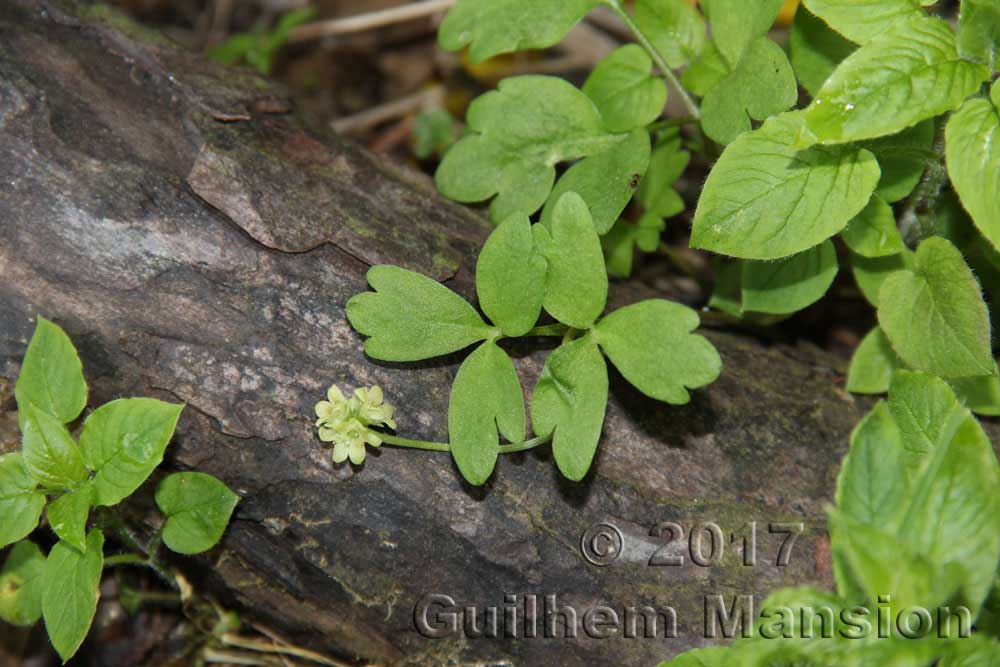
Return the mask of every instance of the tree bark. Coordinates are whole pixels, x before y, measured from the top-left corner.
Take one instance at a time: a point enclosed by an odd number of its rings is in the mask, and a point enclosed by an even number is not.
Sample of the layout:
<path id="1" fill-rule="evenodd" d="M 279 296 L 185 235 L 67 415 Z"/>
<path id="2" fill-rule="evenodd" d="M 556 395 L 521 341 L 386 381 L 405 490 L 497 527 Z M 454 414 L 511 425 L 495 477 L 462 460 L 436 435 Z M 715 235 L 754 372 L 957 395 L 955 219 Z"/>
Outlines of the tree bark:
<path id="1" fill-rule="evenodd" d="M 448 394 L 457 359 L 415 364 L 386 364 L 367 359 L 342 310 L 347 299 L 366 288 L 365 271 L 375 263 L 393 263 L 431 275 L 470 298 L 474 260 L 490 228 L 478 215 L 439 198 L 426 178 L 387 163 L 289 113 L 281 92 L 247 71 L 214 65 L 105 10 L 57 1 L 7 0 L 0 5 L 0 358 L 5 448 L 17 447 L 12 388 L 37 314 L 59 321 L 80 348 L 94 406 L 121 395 L 149 395 L 187 403 L 166 467 L 215 473 L 243 497 L 222 545 L 206 557 L 180 561 L 208 591 L 248 617 L 273 625 L 304 645 L 345 659 L 381 665 L 649 665 L 710 641 L 703 636 L 706 596 L 764 595 L 781 584 L 831 584 L 824 514 L 850 431 L 867 406 L 844 392 L 840 362 L 811 346 L 770 346 L 730 332 L 709 333 L 725 361 L 723 376 L 680 408 L 645 399 L 612 372 L 612 396 L 596 465 L 582 484 L 561 480 L 547 450 L 503 457 L 490 483 L 480 490 L 464 484 L 447 455 L 382 447 L 360 467 L 333 464 L 312 427 L 312 407 L 332 382 L 346 388 L 379 384 L 398 411 L 401 435 L 446 440 Z M 414 606 L 431 593 L 451 596 L 459 606 L 504 606 L 506 596 L 552 595 L 578 612 L 578 638 L 517 638 L 423 637 L 415 626 Z M 677 638 L 624 638 L 625 609 L 645 605 L 676 610 Z M 583 533 L 601 522 L 615 525 L 624 536 L 622 554 L 607 568 L 588 563 L 580 549 Z M 703 568 L 691 561 L 689 534 L 709 552 L 709 532 L 691 529 L 712 521 L 724 531 L 722 563 Z M 588 638 L 582 615 L 599 604 L 616 610 L 624 628 L 612 639 Z M 529 341 L 514 348 L 527 393 L 541 368 L 545 350 Z M 784 568 L 774 564 L 784 535 L 768 532 L 769 523 L 800 522 L 806 527 Z M 670 534 L 651 532 L 661 522 L 677 522 L 686 532 L 659 555 L 684 556 L 683 567 L 649 565 Z M 757 521 L 757 565 L 745 566 L 736 552 L 749 521 Z M 612 290 L 617 305 L 656 294 L 627 283 Z"/>

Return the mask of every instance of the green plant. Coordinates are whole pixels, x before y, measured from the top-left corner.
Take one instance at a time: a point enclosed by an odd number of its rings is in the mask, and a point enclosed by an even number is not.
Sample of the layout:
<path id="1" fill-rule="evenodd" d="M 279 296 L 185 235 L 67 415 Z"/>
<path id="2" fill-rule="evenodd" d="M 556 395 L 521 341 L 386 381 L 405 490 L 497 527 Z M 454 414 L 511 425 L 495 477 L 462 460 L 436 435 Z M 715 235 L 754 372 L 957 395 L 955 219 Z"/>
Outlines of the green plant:
<path id="1" fill-rule="evenodd" d="M 228 65 L 245 61 L 263 75 L 270 75 L 274 56 L 287 41 L 292 30 L 297 26 L 311 19 L 315 14 L 315 10 L 310 7 L 289 11 L 282 16 L 270 30 L 265 24 L 260 24 L 251 32 L 234 34 L 208 51 L 208 57 Z"/>
<path id="2" fill-rule="evenodd" d="M 166 520 L 146 548 L 125 527 L 117 507 L 145 482 L 161 462 L 183 407 L 149 398 L 117 399 L 86 414 L 75 440 L 68 427 L 77 422 L 87 403 L 87 389 L 80 359 L 67 334 L 56 325 L 39 316 L 15 389 L 22 440 L 21 451 L 0 455 L 0 548 L 15 544 L 0 572 L 0 618 L 13 624 L 32 625 L 43 617 L 49 638 L 63 660 L 71 659 L 85 639 L 96 611 L 102 574 L 105 567 L 126 564 L 143 564 L 165 573 L 156 556 L 160 542 L 178 553 L 195 554 L 211 548 L 219 541 L 239 498 L 220 481 L 203 473 L 179 473 L 166 476 L 158 485 L 155 501 Z M 59 540 L 46 556 L 36 543 L 26 539 L 39 525 L 44 509 L 48 526 Z M 109 531 L 132 551 L 105 556 L 105 531 Z"/>

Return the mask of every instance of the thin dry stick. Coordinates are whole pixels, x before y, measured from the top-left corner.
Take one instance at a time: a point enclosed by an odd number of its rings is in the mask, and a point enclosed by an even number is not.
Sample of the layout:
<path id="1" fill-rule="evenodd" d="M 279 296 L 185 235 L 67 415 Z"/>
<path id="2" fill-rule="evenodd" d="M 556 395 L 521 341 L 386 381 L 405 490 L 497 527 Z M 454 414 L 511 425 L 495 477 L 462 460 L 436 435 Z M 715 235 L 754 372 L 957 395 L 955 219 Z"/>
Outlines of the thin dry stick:
<path id="1" fill-rule="evenodd" d="M 266 642 L 244 637 L 231 633 L 224 633 L 220 638 L 223 644 L 233 647 L 265 653 L 297 657 L 330 667 L 349 667 L 348 664 L 330 658 L 309 650 L 295 646 L 283 645 L 277 643 L 273 640 Z"/>
<path id="2" fill-rule="evenodd" d="M 333 130 L 342 134 L 363 131 L 386 122 L 439 103 L 442 97 L 443 91 L 440 86 L 435 86 L 414 94 L 385 103 L 351 116 L 335 120 L 330 124 Z"/>
<path id="3" fill-rule="evenodd" d="M 406 21 L 427 17 L 449 9 L 456 0 L 425 0 L 423 1 L 354 16 L 310 23 L 294 28 L 289 37 L 289 42 L 293 43 L 318 39 L 323 37 L 350 34 L 366 31 Z"/>

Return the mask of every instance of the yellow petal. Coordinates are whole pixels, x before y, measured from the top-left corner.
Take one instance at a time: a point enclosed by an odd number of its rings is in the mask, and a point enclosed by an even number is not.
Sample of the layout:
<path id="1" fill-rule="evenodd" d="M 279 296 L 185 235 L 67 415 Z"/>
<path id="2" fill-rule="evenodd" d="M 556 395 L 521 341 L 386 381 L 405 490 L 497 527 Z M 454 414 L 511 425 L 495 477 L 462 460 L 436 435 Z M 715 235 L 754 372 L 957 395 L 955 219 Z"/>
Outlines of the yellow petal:
<path id="1" fill-rule="evenodd" d="M 329 417 L 334 410 L 334 406 L 331 402 L 325 401 L 316 402 L 315 409 L 316 416 L 321 419 L 325 419 Z"/>
<path id="2" fill-rule="evenodd" d="M 319 437 L 321 441 L 328 442 L 333 442 L 336 438 L 337 432 L 333 429 L 322 427 L 319 431 Z"/>
<path id="3" fill-rule="evenodd" d="M 334 447 L 332 455 L 332 460 L 336 463 L 342 463 L 348 459 L 349 446 L 344 442 L 338 442 Z"/>
<path id="4" fill-rule="evenodd" d="M 352 463 L 358 465 L 364 462 L 366 454 L 365 445 L 363 441 L 359 442 L 356 441 L 351 444 L 349 448 L 349 456 Z"/>

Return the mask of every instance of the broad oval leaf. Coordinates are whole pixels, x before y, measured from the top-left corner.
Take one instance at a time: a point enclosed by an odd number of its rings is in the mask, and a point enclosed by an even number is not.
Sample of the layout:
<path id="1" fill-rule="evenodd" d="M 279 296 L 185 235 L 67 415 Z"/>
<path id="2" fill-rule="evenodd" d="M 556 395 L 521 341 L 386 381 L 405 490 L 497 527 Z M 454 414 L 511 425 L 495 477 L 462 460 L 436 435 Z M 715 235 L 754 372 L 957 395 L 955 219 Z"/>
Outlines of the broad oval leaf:
<path id="1" fill-rule="evenodd" d="M 704 48 L 707 39 L 705 21 L 693 6 L 685 0 L 638 0 L 635 7 L 635 22 L 671 68 L 680 68 L 699 56 Z"/>
<path id="2" fill-rule="evenodd" d="M 160 482 L 155 494 L 156 504 L 167 518 L 163 528 L 163 542 L 172 550 L 178 553 L 192 555 L 208 550 L 218 543 L 229 522 L 231 515 L 239 500 L 238 496 L 219 480 L 211 475 L 196 472 L 173 473 Z"/>
<path id="3" fill-rule="evenodd" d="M 544 295 L 545 261 L 535 248 L 530 222 L 526 216 L 515 215 L 503 222 L 491 233 L 479 255 L 476 270 L 476 288 L 480 305 L 488 317 L 508 336 L 515 337 L 524 335 L 535 325 L 540 314 Z"/>
<path id="4" fill-rule="evenodd" d="M 1000 47 L 1000 3 L 996 0 L 962 0 L 959 19 L 958 40 L 958 49 L 963 57 L 978 61 L 996 71 L 998 45 Z"/>
<path id="5" fill-rule="evenodd" d="M 838 272 L 836 250 L 832 242 L 828 240 L 815 247 L 786 258 L 773 261 L 744 261 L 742 272 L 742 306 L 745 311 L 779 315 L 797 312 L 820 300 L 830 287 Z"/>
<path id="6" fill-rule="evenodd" d="M 945 382 L 927 373 L 899 369 L 892 375 L 888 405 L 891 413 L 903 436 L 903 443 L 907 454 L 903 464 L 911 477 L 916 477 L 925 466 L 931 452 L 947 444 L 969 414 Z"/>
<path id="7" fill-rule="evenodd" d="M 498 428 L 510 442 L 524 441 L 526 425 L 524 402 L 520 383 L 512 362 L 505 352 L 492 342 L 486 342 L 468 356 L 459 369 L 451 389 L 448 417 L 450 449 L 460 471 L 469 484 L 480 485 L 486 482 L 494 469 L 499 452 Z"/>
<path id="8" fill-rule="evenodd" d="M 589 335 L 558 347 L 548 358 L 534 390 L 531 402 L 531 413 L 533 429 L 538 436 L 553 436 L 552 448 L 556 464 L 563 475 L 573 481 L 581 481 L 590 469 L 600 438 L 607 404 L 608 382 L 607 368 L 595 341 Z"/>
<path id="9" fill-rule="evenodd" d="M 95 473 L 92 480 L 94 504 L 98 506 L 115 505 L 133 493 L 162 461 L 166 447 L 170 440 L 184 406 L 147 398 L 117 399 L 101 406 L 86 418 L 80 438 L 80 444 L 85 464 Z"/>
<path id="10" fill-rule="evenodd" d="M 888 276 L 880 289 L 878 315 L 879 322 L 899 356 L 912 368 L 929 372 L 944 378 L 953 378 L 994 374 L 996 369 L 991 350 L 989 314 L 977 281 L 958 250 L 948 241 L 938 236 L 924 241 L 917 250 L 913 270 L 896 272 Z"/>
<path id="11" fill-rule="evenodd" d="M 37 483 L 25 467 L 21 452 L 0 455 L 0 515 L 3 519 L 0 523 L 0 549 L 29 535 L 37 526 L 46 500 L 44 494 L 37 491 Z"/>
<path id="12" fill-rule="evenodd" d="M 996 139 L 1000 133 L 1000 116 L 989 99 L 969 99 L 957 113 L 950 118 L 946 131 L 946 153 L 949 176 L 965 208 L 969 213 L 978 229 L 995 247 L 1000 248 L 1000 210 L 996 204 L 1000 199 L 1000 144 Z"/>
<path id="13" fill-rule="evenodd" d="M 625 132 L 644 127 L 655 120 L 663 111 L 667 98 L 667 89 L 664 81 L 652 75 L 652 61 L 643 48 L 635 44 L 628 44 L 617 49 L 598 63 L 581 89 L 596 105 L 602 116 L 606 127 L 613 132 Z"/>
<path id="14" fill-rule="evenodd" d="M 948 24 L 941 19 L 923 18 L 894 25 L 845 59 L 822 87 L 806 112 L 808 130 L 817 142 L 837 144 L 889 135 L 960 106 L 965 98 L 974 93 L 989 75 L 989 70 L 983 66 L 960 58 L 956 50 L 954 33 Z"/>
<path id="15" fill-rule="evenodd" d="M 51 550 L 46 560 L 43 575 L 42 611 L 49 639 L 64 662 L 69 660 L 77 651 L 88 633 L 95 614 L 100 593 L 99 588 L 104 561 L 103 552 L 104 536 L 99 530 L 93 529 L 87 536 L 86 549 L 82 552 L 62 541 L 58 542 Z"/>
<path id="16" fill-rule="evenodd" d="M 431 278 L 395 266 L 379 265 L 371 268 L 367 275 L 368 282 L 376 291 L 359 294 L 347 301 L 346 312 L 349 322 L 361 334 L 369 337 L 364 346 L 366 354 L 379 360 L 400 362 L 421 360 L 448 354 L 465 348 L 494 334 L 495 330 L 485 324 L 472 306 L 460 296 Z"/>
<path id="17" fill-rule="evenodd" d="M 904 510 L 908 481 L 903 468 L 904 451 L 902 434 L 884 401 L 879 401 L 874 408 L 852 432 L 849 454 L 844 458 L 837 482 L 836 501 L 838 509 L 859 522 L 871 525 L 888 525 Z"/>
<path id="18" fill-rule="evenodd" d="M 29 472 L 40 485 L 50 488 L 63 489 L 71 488 L 88 477 L 79 448 L 60 419 L 37 408 L 32 404 L 19 408 L 23 414 L 22 421 L 22 451 L 24 463 Z"/>
<path id="19" fill-rule="evenodd" d="M 864 338 L 855 351 L 849 368 L 846 386 L 849 392 L 861 394 L 879 394 L 888 392 L 893 372 L 903 367 L 903 363 L 892 349 L 890 342 L 880 328 L 876 326 Z"/>
<path id="20" fill-rule="evenodd" d="M 30 541 L 24 540 L 17 543 L 10 552 L 0 573 L 0 619 L 8 623 L 21 626 L 32 626 L 41 618 L 41 603 L 44 584 L 44 575 L 45 557 L 37 545 Z"/>
<path id="21" fill-rule="evenodd" d="M 841 235 L 845 243 L 853 252 L 866 257 L 882 257 L 899 254 L 907 248 L 897 227 L 894 213 L 891 206 L 879 195 L 875 193 L 867 206 L 853 219 L 849 222 Z"/>
<path id="22" fill-rule="evenodd" d="M 839 64 L 856 49 L 856 45 L 842 36 L 804 7 L 800 7 L 796 12 L 789 40 L 790 60 L 799 82 L 814 97 L 826 80 Z"/>
<path id="23" fill-rule="evenodd" d="M 640 302 L 617 310 L 601 320 L 594 333 L 601 347 L 625 378 L 643 393 L 655 399 L 678 405 L 687 403 L 691 398 L 688 390 L 705 386 L 718 378 L 722 367 L 721 359 L 715 348 L 705 337 L 691 333 L 700 325 L 698 314 L 690 308 L 681 304 L 659 299 Z"/>
<path id="24" fill-rule="evenodd" d="M 933 3 L 919 0 L 802 0 L 808 10 L 822 19 L 835 30 L 852 41 L 862 45 L 894 25 L 913 19 L 925 18 L 927 14 L 920 6 Z"/>
<path id="25" fill-rule="evenodd" d="M 62 541 L 83 553 L 86 549 L 86 525 L 91 505 L 92 488 L 88 482 L 78 488 L 61 496 L 49 504 L 47 508 L 47 519 L 50 527 Z"/>
<path id="26" fill-rule="evenodd" d="M 87 398 L 87 388 L 82 371 L 82 365 L 75 348 L 66 333 L 58 326 L 42 317 L 38 317 L 35 331 L 29 343 L 15 389 L 15 394 L 19 408 L 23 411 L 30 404 L 65 423 L 73 421 L 85 407 Z"/>
<path id="27" fill-rule="evenodd" d="M 796 111 L 771 118 L 759 129 L 744 134 L 728 146 L 708 177 L 695 215 L 691 246 L 747 259 L 776 259 L 800 252 L 817 245 L 842 230 L 851 219 L 864 208 L 876 186 L 880 172 L 874 156 L 868 151 L 847 146 L 816 146 L 803 150 L 796 148 L 802 116 Z"/>

